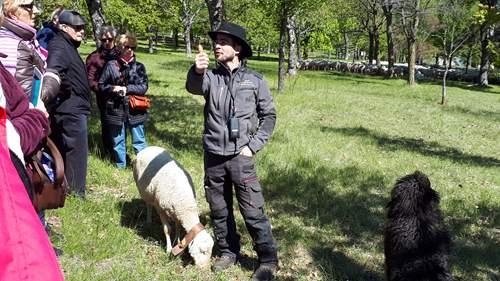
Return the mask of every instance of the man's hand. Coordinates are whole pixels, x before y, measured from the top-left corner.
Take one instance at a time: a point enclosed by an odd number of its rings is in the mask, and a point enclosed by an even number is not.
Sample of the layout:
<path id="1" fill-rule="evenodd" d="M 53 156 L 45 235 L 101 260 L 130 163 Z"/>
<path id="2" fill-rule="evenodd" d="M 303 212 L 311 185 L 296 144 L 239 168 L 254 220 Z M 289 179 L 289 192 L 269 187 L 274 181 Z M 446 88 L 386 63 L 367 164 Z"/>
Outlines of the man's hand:
<path id="1" fill-rule="evenodd" d="M 253 153 L 248 146 L 244 146 L 240 153 L 240 155 L 246 156 L 248 157 L 252 157 L 253 155 Z"/>
<path id="2" fill-rule="evenodd" d="M 208 55 L 204 52 L 203 48 L 200 43 L 198 46 L 198 53 L 195 58 L 195 69 L 196 73 L 200 74 L 204 74 L 204 72 L 208 69 L 209 63 L 209 59 Z"/>

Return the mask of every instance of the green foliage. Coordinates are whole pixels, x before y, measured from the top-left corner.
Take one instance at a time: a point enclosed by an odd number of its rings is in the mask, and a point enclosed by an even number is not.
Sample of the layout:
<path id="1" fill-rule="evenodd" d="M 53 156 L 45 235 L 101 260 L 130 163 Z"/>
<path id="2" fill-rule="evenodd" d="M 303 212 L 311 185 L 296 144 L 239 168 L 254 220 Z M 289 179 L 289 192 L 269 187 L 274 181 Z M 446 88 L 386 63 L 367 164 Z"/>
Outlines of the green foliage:
<path id="1" fill-rule="evenodd" d="M 478 6 L 476 12 L 474 13 L 474 17 L 476 21 L 478 24 L 482 24 L 486 23 L 488 25 L 492 25 L 500 22 L 500 10 L 498 9 L 494 6 L 490 6 L 482 3 L 478 3 Z"/>
<path id="2" fill-rule="evenodd" d="M 437 15 L 438 23 L 432 32 L 432 38 L 436 39 L 435 41 L 436 45 L 440 47 L 441 51 L 448 56 L 455 52 L 457 48 L 460 48 L 459 44 L 462 44 L 478 30 L 478 26 L 474 26 L 474 19 L 473 15 L 476 7 L 477 1 L 475 0 L 462 1 L 450 0 L 439 0 L 437 4 Z"/>
<path id="3" fill-rule="evenodd" d="M 226 9 L 226 17 L 228 21 L 231 21 L 246 27 L 248 34 L 248 38 L 255 52 L 260 48 L 262 49 L 268 47 L 269 43 L 272 47 L 276 47 L 278 42 L 279 34 L 275 26 L 277 14 L 271 12 L 271 10 L 266 7 L 267 2 L 264 0 L 254 1 L 250 1 L 225 1 Z"/>

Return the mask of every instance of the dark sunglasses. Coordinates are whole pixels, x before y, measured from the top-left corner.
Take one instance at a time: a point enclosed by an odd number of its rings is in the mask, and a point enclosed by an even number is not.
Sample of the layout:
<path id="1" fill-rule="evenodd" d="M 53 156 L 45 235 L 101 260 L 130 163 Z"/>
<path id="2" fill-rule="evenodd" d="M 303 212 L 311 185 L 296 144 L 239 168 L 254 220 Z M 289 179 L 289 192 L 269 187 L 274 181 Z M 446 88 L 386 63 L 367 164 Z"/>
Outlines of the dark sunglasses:
<path id="1" fill-rule="evenodd" d="M 31 13 L 29 14 L 33 13 L 34 8 L 34 4 L 33 2 L 30 4 L 23 4 L 19 5 L 19 7 L 25 10 L 29 13 Z"/>
<path id="2" fill-rule="evenodd" d="M 114 40 L 111 38 L 101 38 L 100 41 L 103 42 L 111 42 Z"/>
<path id="3" fill-rule="evenodd" d="M 84 26 L 70 26 L 77 32 L 84 30 Z"/>
<path id="4" fill-rule="evenodd" d="M 125 47 L 124 45 L 124 48 L 133 50 L 133 51 L 137 48 L 134 46 L 130 46 L 126 45 Z"/>

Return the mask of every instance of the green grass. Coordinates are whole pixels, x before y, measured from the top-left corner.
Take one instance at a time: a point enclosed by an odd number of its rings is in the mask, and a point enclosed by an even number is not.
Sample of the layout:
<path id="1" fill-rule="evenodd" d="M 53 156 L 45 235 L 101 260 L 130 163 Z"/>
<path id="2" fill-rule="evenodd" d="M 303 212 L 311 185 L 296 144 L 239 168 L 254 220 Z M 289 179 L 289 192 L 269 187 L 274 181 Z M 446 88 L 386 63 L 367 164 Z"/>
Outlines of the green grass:
<path id="1" fill-rule="evenodd" d="M 257 155 L 258 172 L 264 188 L 267 209 L 279 247 L 281 268 L 276 280 L 384 280 L 382 232 L 389 191 L 397 178 L 418 169 L 429 175 L 434 187 L 441 195 L 441 206 L 453 236 L 451 267 L 456 280 L 500 280 L 500 88 L 494 87 L 482 92 L 459 83 L 448 88 L 449 102 L 444 106 L 439 105 L 440 85 L 422 84 L 410 89 L 403 81 L 321 72 L 301 72 L 298 78 L 287 81 L 287 92 L 281 96 L 277 94 L 276 61 L 250 61 L 250 66 L 264 73 L 272 89 L 278 113 L 277 127 L 271 140 L 264 150 Z M 99 155 L 99 118 L 94 111 L 90 120 L 90 148 L 87 201 L 69 197 L 65 208 L 48 212 L 51 221 L 64 237 L 52 240 L 65 251 L 60 260 L 68 280 L 248 280 L 255 262 L 251 240 L 238 213 L 237 217 L 245 259 L 242 266 L 217 274 L 197 269 L 185 258 L 171 258 L 164 250 L 165 240 L 157 217 L 152 224 L 145 223 L 145 205 L 140 199 L 133 181 L 131 168 L 120 171 Z M 184 90 L 185 76 L 192 59 L 172 50 L 161 50 L 153 56 L 140 51 L 137 58 L 146 65 L 150 81 L 149 95 L 154 99 L 150 122 L 145 126 L 149 144 L 165 147 L 192 174 L 201 210 L 201 220 L 212 230 L 202 186 L 203 166 L 201 138 L 203 99 L 189 94 Z M 82 54 L 87 55 L 93 47 L 83 45 Z"/>

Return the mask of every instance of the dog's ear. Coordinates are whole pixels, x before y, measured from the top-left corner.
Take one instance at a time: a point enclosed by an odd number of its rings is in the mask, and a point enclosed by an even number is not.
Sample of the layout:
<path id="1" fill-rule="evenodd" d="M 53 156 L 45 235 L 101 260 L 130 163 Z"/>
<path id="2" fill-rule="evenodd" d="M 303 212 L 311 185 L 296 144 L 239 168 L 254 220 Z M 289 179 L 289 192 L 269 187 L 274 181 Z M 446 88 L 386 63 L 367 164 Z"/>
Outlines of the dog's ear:
<path id="1" fill-rule="evenodd" d="M 417 170 L 413 174 L 413 176 L 417 181 L 420 187 L 426 189 L 430 189 L 431 187 L 431 183 L 428 177 L 423 173 Z"/>

